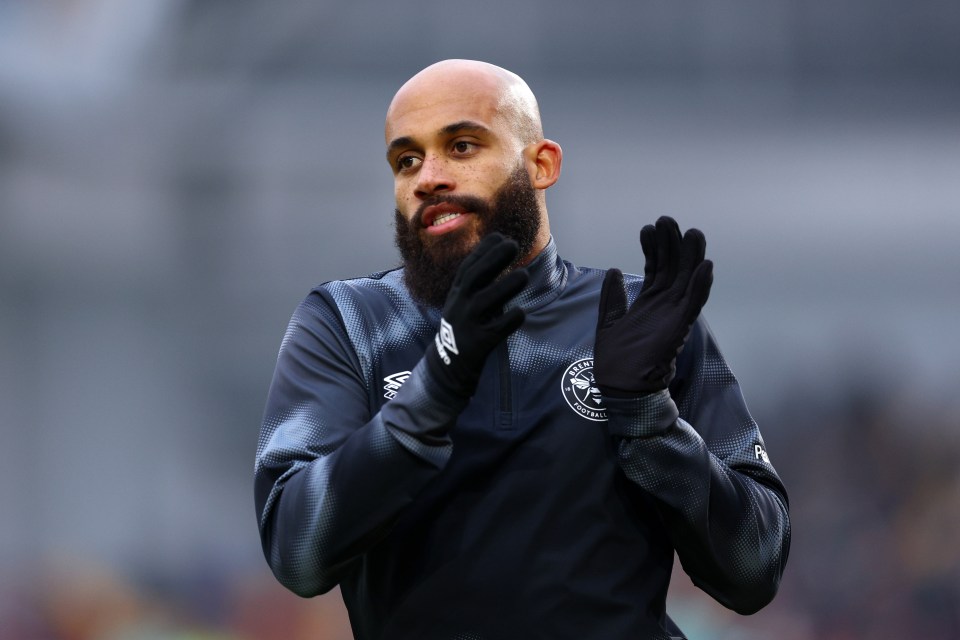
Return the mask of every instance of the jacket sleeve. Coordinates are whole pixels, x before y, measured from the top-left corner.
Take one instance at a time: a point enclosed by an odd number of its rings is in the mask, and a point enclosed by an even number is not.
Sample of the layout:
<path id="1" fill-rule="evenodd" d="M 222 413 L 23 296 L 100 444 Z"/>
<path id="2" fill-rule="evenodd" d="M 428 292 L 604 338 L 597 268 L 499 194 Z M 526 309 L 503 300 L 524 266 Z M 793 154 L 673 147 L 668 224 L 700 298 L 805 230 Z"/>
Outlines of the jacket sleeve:
<path id="1" fill-rule="evenodd" d="M 255 500 L 264 555 L 279 582 L 305 598 L 331 590 L 363 552 L 382 538 L 415 495 L 443 468 L 453 449 L 447 431 L 465 404 L 464 399 L 441 397 L 422 362 L 416 366 L 392 400 L 371 416 L 369 396 L 356 353 L 333 301 L 316 290 L 299 305 L 291 320 L 280 349 L 259 436 L 255 464 Z"/>
<path id="2" fill-rule="evenodd" d="M 698 586 L 728 608 L 746 615 L 757 611 L 770 602 L 777 591 L 789 551 L 790 529 L 787 494 L 770 461 L 757 426 L 749 413 L 736 380 L 721 355 L 710 331 L 702 318 L 696 322 L 678 360 L 676 377 L 669 390 L 632 399 L 605 397 L 611 433 L 619 438 L 619 463 L 626 476 L 657 501 L 684 570 Z"/>

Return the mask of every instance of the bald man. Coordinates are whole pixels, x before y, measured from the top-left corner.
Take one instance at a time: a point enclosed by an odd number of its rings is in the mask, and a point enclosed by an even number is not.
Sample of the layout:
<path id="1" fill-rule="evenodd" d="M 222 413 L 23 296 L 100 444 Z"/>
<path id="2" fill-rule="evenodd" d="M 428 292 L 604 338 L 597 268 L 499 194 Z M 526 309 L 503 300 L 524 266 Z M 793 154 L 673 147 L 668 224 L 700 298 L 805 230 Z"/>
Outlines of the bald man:
<path id="1" fill-rule="evenodd" d="M 356 639 L 502 640 L 516 638 L 683 639 L 664 608 L 675 552 L 694 583 L 727 607 L 747 615 L 767 605 L 778 588 L 791 540 L 786 494 L 735 380 L 700 313 L 712 284 L 712 263 L 704 258 L 704 235 L 664 217 L 641 229 L 644 276 L 579 267 L 561 259 L 549 229 L 545 192 L 560 177 L 561 146 L 544 138 L 536 100 L 524 81 L 504 69 L 476 61 L 449 60 L 427 67 L 402 86 L 389 106 L 385 124 L 386 156 L 394 174 L 396 235 L 403 268 L 317 286 L 296 309 L 284 338 L 270 390 L 256 456 L 256 502 L 264 553 L 279 582 L 306 598 L 340 586 Z"/>

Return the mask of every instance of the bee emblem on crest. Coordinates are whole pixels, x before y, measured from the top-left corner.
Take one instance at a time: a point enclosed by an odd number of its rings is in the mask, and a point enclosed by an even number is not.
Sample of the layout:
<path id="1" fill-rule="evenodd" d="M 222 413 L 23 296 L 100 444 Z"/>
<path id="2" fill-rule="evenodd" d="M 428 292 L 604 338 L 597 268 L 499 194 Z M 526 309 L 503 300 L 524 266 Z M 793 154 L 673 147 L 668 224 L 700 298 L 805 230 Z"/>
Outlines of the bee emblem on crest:
<path id="1" fill-rule="evenodd" d="M 561 390 L 567 403 L 578 415 L 592 421 L 607 421 L 606 410 L 602 402 L 601 394 L 596 386 L 593 374 L 593 358 L 584 358 L 573 363 L 565 370 L 561 383 Z"/>

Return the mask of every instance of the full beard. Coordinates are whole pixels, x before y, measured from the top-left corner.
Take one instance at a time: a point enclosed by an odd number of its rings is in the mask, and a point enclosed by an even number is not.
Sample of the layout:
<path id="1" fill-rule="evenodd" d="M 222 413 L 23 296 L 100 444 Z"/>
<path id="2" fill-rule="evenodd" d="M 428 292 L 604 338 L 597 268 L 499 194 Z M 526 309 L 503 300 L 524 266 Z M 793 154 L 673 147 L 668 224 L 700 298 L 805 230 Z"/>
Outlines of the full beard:
<path id="1" fill-rule="evenodd" d="M 490 201 L 475 196 L 463 195 L 436 196 L 424 201 L 409 222 L 397 209 L 395 213 L 395 241 L 404 265 L 404 282 L 414 299 L 429 306 L 442 307 L 460 265 L 479 239 L 492 232 L 499 232 L 517 242 L 519 249 L 517 261 L 511 268 L 515 267 L 530 255 L 540 230 L 540 212 L 535 192 L 525 168 L 521 165 L 494 194 Z M 479 222 L 478 235 L 474 236 L 471 230 L 455 231 L 423 241 L 422 212 L 428 207 L 442 202 L 452 203 L 476 215 Z"/>

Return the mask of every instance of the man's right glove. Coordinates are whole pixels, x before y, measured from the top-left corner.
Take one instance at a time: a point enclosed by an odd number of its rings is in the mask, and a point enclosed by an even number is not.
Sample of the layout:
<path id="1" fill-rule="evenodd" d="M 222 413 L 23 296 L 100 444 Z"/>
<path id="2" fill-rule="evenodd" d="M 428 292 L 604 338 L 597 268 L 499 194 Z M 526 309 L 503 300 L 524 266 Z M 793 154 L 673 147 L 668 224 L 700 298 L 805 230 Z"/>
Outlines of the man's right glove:
<path id="1" fill-rule="evenodd" d="M 522 324 L 525 315 L 522 309 L 515 307 L 504 313 L 502 305 L 523 289 L 530 277 L 525 270 L 516 269 L 499 278 L 500 274 L 517 258 L 518 244 L 498 233 L 493 233 L 484 237 L 464 260 L 458 270 L 446 299 L 434 346 L 427 349 L 426 362 L 437 382 L 462 398 L 473 397 L 486 359 L 493 349 Z"/>
<path id="2" fill-rule="evenodd" d="M 692 326 L 708 297 L 712 281 L 712 261 L 704 260 L 705 238 L 698 229 L 690 229 L 681 237 L 679 226 L 671 217 L 663 216 L 653 225 L 642 227 L 640 239 L 645 258 L 645 275 L 640 294 L 628 311 L 622 272 L 617 269 L 608 270 L 602 286 L 594 355 L 594 375 L 597 386 L 603 394 L 612 397 L 634 397 L 660 391 L 667 388 L 675 373 L 675 362 Z"/>

